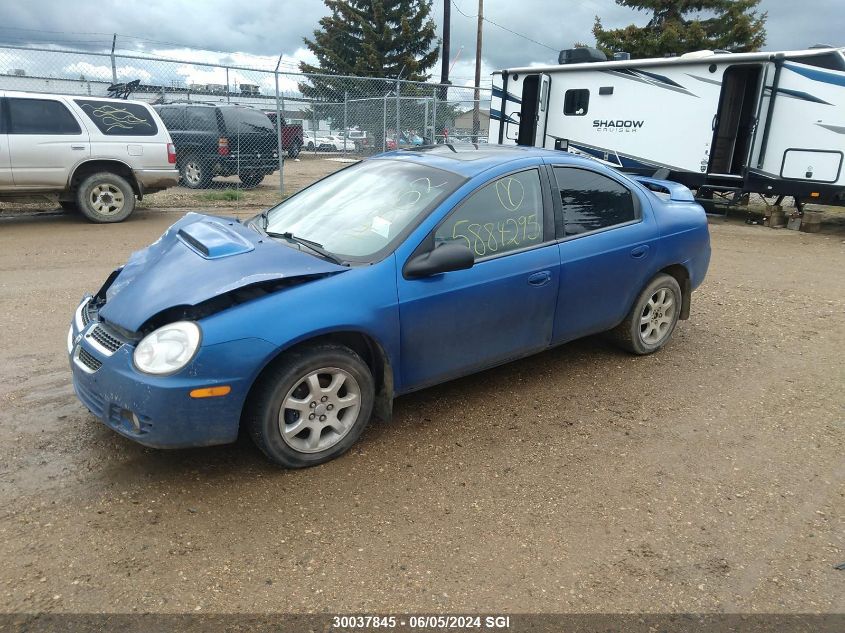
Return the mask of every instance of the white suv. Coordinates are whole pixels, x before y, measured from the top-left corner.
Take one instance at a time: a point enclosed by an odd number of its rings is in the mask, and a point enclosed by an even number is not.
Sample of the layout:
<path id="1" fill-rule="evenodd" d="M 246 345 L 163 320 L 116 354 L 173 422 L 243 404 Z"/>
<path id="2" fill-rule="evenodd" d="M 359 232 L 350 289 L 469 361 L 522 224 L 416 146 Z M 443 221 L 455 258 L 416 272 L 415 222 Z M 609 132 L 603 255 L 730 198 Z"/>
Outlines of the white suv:
<path id="1" fill-rule="evenodd" d="M 123 221 L 135 208 L 135 199 L 177 184 L 176 156 L 170 135 L 155 110 L 144 102 L 94 97 L 0 91 L 0 201 L 57 200 L 64 209 L 77 209 L 91 221 L 102 223 Z"/>

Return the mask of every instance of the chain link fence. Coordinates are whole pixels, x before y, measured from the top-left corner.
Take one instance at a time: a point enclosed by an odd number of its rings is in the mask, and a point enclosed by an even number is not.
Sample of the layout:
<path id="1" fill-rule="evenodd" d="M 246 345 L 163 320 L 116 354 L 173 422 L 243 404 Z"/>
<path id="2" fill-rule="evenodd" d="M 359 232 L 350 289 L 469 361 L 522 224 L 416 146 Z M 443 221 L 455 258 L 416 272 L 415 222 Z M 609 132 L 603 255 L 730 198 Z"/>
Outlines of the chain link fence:
<path id="1" fill-rule="evenodd" d="M 121 96 L 155 105 L 175 143 L 182 186 L 193 188 L 222 187 L 275 187 L 284 193 L 284 160 L 327 160 L 352 161 L 379 152 L 445 142 L 487 142 L 491 94 L 489 88 L 412 82 L 401 79 L 304 74 L 282 67 L 280 58 L 274 69 L 205 61 L 208 51 L 188 51 L 181 60 L 148 55 L 12 46 L 1 46 L 0 51 L 0 90 L 92 96 Z"/>

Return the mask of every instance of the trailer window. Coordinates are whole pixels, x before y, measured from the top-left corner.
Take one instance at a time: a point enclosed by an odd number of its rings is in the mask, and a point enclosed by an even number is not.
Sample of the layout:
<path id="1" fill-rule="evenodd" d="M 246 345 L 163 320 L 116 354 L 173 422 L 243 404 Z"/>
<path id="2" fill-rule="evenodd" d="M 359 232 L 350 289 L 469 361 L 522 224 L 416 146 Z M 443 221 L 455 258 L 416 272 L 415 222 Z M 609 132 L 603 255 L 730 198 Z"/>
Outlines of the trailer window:
<path id="1" fill-rule="evenodd" d="M 564 114 L 570 116 L 581 116 L 586 115 L 589 103 L 589 89 L 570 89 L 565 92 L 564 105 Z"/>
<path id="2" fill-rule="evenodd" d="M 627 223 L 636 220 L 638 216 L 632 193 L 620 183 L 603 175 L 587 169 L 555 167 L 554 171 L 562 205 L 565 236 L 576 235 Z"/>

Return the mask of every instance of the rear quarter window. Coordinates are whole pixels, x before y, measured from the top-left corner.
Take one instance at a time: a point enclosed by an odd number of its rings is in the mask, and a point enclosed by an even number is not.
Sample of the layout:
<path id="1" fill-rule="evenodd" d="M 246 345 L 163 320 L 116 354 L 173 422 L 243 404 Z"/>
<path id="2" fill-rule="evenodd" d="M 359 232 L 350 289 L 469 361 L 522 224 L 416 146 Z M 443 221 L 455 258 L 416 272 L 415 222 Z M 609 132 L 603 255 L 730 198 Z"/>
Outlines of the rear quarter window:
<path id="1" fill-rule="evenodd" d="M 155 136 L 158 132 L 157 126 L 150 110 L 145 105 L 134 103 L 123 103 L 92 100 L 75 100 L 75 102 L 95 125 L 102 134 L 109 136 Z"/>

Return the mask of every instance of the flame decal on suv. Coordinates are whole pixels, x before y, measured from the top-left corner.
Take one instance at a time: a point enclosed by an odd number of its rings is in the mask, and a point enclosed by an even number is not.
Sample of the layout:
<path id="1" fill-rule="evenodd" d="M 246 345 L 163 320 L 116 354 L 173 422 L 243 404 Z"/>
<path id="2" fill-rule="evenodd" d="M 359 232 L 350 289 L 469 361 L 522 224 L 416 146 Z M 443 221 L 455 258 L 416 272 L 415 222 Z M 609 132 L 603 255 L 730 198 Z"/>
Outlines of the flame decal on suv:
<path id="1" fill-rule="evenodd" d="M 142 126 L 153 127 L 147 119 L 139 117 L 125 109 L 106 104 L 96 107 L 89 104 L 85 104 L 81 106 L 93 117 L 99 120 L 106 128 L 106 132 L 116 128 L 123 129 L 135 129 Z"/>

